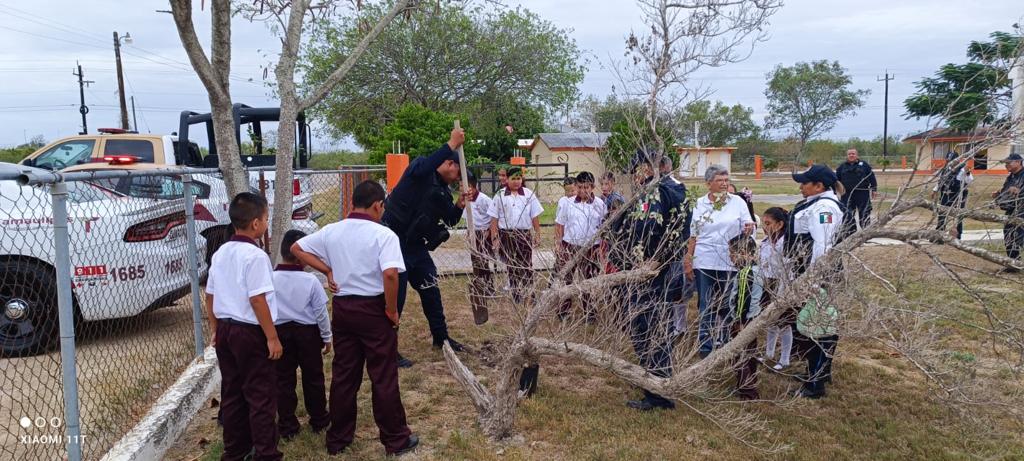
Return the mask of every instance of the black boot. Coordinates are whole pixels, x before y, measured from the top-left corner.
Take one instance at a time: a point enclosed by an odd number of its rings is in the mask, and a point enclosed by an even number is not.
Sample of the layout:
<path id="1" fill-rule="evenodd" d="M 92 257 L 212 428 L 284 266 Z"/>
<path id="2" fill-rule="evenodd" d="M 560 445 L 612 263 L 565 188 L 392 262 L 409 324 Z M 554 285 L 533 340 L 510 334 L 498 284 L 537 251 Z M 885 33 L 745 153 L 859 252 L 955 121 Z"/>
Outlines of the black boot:
<path id="1" fill-rule="evenodd" d="M 539 375 L 539 364 L 535 364 L 524 368 L 521 375 L 519 388 L 520 392 L 525 394 L 528 398 L 529 397 L 536 393 Z"/>

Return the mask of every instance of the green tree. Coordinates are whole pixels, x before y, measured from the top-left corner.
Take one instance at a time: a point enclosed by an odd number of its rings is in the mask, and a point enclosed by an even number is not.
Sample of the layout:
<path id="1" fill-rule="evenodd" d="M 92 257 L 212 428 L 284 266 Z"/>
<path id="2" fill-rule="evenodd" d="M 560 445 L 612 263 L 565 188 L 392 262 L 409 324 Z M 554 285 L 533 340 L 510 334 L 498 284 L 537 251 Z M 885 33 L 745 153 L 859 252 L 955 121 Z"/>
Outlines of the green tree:
<path id="1" fill-rule="evenodd" d="M 970 61 L 965 64 L 948 63 L 940 67 L 934 77 L 925 78 L 915 83 L 918 91 L 904 101 L 908 117 L 942 117 L 951 128 L 964 131 L 972 130 L 979 126 L 993 123 L 1002 116 L 1000 108 L 1005 107 L 1009 99 L 1011 82 L 1007 77 L 1008 63 L 1021 54 L 1022 37 L 1003 32 L 995 32 L 990 35 L 991 41 L 985 42 L 972 41 L 968 47 L 967 55 Z"/>
<path id="2" fill-rule="evenodd" d="M 468 164 L 479 160 L 480 143 L 472 141 L 474 133 L 466 117 L 462 115 L 430 110 L 420 105 L 408 104 L 399 109 L 392 120 L 380 130 L 380 134 L 372 137 L 369 141 L 369 162 L 374 163 L 384 163 L 386 153 L 392 153 L 397 143 L 401 141 L 401 149 L 413 159 L 433 153 L 449 136 L 455 120 L 460 119 L 462 128 L 466 131 L 467 142 L 463 145 Z"/>
<path id="3" fill-rule="evenodd" d="M 509 145 L 509 140 L 493 135 L 510 123 L 516 130 L 515 137 L 532 137 L 541 127 L 536 118 L 555 107 L 564 107 L 578 98 L 577 84 L 583 80 L 584 68 L 579 64 L 580 52 L 569 33 L 525 9 L 496 9 L 489 5 L 454 2 L 439 2 L 432 7 L 410 12 L 404 19 L 395 23 L 374 43 L 341 84 L 316 109 L 316 115 L 326 121 L 336 135 L 352 135 L 359 144 L 368 147 L 405 104 L 416 104 L 433 111 L 466 113 L 486 138 L 489 156 L 504 158 L 510 152 L 490 150 Z M 326 77 L 328 70 L 353 50 L 361 35 L 359 22 L 373 23 L 386 9 L 387 5 L 364 6 L 365 21 L 331 24 L 317 30 L 299 63 L 308 86 L 314 86 Z"/>
<path id="4" fill-rule="evenodd" d="M 615 123 L 611 130 L 611 136 L 607 139 L 606 148 L 602 154 L 604 163 L 609 169 L 624 172 L 628 172 L 637 150 L 643 150 L 649 152 L 659 152 L 663 153 L 673 149 L 674 141 L 671 130 L 667 123 L 657 125 L 657 132 L 663 144 L 659 144 L 655 137 L 651 135 L 649 129 L 640 129 L 636 119 L 632 120 L 624 119 Z"/>
<path id="5" fill-rule="evenodd" d="M 863 106 L 865 97 L 869 94 L 869 90 L 851 90 L 852 80 L 845 69 L 838 63 L 821 60 L 808 63 L 801 62 L 789 67 L 779 65 L 767 75 L 767 86 L 766 91 L 768 116 L 765 123 L 767 129 L 776 129 L 783 130 L 797 140 L 798 146 L 795 158 L 796 162 L 803 156 L 805 147 L 808 141 L 831 130 L 841 117 L 854 114 L 856 109 Z"/>
<path id="6" fill-rule="evenodd" d="M 708 100 L 701 100 L 691 102 L 682 108 L 674 118 L 677 122 L 681 142 L 688 143 L 694 139 L 694 122 L 700 121 L 699 136 L 700 146 L 721 146 L 732 145 L 744 139 L 755 138 L 760 135 L 760 128 L 752 119 L 753 109 L 739 104 L 732 106 L 727 106 L 720 101 L 716 101 L 713 107 Z"/>

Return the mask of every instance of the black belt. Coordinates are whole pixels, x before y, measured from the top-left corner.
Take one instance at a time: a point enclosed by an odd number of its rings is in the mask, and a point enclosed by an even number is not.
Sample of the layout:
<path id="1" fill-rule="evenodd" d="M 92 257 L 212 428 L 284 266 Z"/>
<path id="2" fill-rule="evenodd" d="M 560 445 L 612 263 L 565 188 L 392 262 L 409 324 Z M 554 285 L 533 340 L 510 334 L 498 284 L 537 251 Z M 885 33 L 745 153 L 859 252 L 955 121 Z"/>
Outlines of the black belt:
<path id="1" fill-rule="evenodd" d="M 242 326 L 257 327 L 261 326 L 257 324 L 253 324 L 236 320 L 231 318 L 217 318 L 217 322 L 222 322 L 228 324 Z"/>
<path id="2" fill-rule="evenodd" d="M 278 328 L 283 327 L 289 328 L 306 327 L 316 326 L 318 325 L 305 324 L 293 321 L 287 321 L 289 322 L 284 322 L 280 324 L 274 326 Z"/>
<path id="3" fill-rule="evenodd" d="M 373 300 L 385 298 L 383 293 L 381 294 L 372 296 L 358 295 L 335 295 L 334 298 L 341 300 Z"/>

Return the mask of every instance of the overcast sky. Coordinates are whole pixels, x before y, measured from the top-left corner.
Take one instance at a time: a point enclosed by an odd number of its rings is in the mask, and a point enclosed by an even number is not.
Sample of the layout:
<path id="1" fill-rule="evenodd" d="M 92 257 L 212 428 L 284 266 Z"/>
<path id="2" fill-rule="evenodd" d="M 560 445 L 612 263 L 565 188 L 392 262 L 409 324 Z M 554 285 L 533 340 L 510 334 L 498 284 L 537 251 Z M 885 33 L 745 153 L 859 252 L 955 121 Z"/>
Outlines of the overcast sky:
<path id="1" fill-rule="evenodd" d="M 37 134 L 49 140 L 78 133 L 82 126 L 78 110 L 78 83 L 72 72 L 76 62 L 81 63 L 87 80 L 95 81 L 86 90 L 89 129 L 118 126 L 118 104 L 112 32 L 130 33 L 134 42 L 121 46 L 128 96 L 134 96 L 140 132 L 167 133 L 176 130 L 180 110 L 209 111 L 203 86 L 191 71 L 169 14 L 155 11 L 169 8 L 164 1 L 65 0 L 28 2 L 0 0 L 0 102 L 0 146 L 17 145 Z M 933 73 L 941 64 L 964 61 L 967 42 L 985 39 L 993 30 L 1007 30 L 1024 16 L 1024 4 L 1019 0 L 988 0 L 984 2 L 918 0 L 861 0 L 857 1 L 791 0 L 771 20 L 769 41 L 759 44 L 747 61 L 701 73 L 702 82 L 716 91 L 712 98 L 753 107 L 758 121 L 764 118 L 764 75 L 776 65 L 820 59 L 838 60 L 852 74 L 855 87 L 873 90 L 866 105 L 853 117 L 841 121 L 827 137 L 836 138 L 880 136 L 882 130 L 883 86 L 877 79 L 887 71 L 896 75 L 890 86 L 889 132 L 907 135 L 926 127 L 925 120 L 904 120 L 901 101 L 913 92 L 913 82 Z M 610 57 L 622 57 L 624 38 L 631 29 L 644 29 L 634 3 L 626 0 L 523 0 L 518 3 L 561 27 L 571 29 L 571 34 L 590 59 L 589 69 L 581 91 L 603 98 L 617 81 L 607 66 Z M 232 92 L 235 101 L 256 105 L 273 105 L 263 82 L 264 67 L 273 61 L 279 45 L 262 24 L 233 21 Z M 203 41 L 208 37 L 208 11 L 199 11 L 199 1 L 195 0 L 196 18 Z M 328 140 L 318 139 L 320 147 Z"/>

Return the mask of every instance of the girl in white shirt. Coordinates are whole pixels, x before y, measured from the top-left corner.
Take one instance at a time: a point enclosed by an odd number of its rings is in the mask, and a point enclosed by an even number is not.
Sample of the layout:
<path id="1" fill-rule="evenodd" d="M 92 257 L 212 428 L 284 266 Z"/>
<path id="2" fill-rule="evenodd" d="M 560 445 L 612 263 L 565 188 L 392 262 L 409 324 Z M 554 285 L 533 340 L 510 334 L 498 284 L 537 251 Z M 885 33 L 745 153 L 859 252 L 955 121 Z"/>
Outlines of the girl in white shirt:
<path id="1" fill-rule="evenodd" d="M 784 245 L 785 226 L 788 219 L 788 212 L 784 209 L 777 207 L 773 207 L 766 210 L 762 217 L 762 224 L 766 237 L 762 240 L 759 252 L 759 267 L 761 271 L 761 278 L 756 282 L 762 284 L 762 294 L 760 300 L 760 308 L 766 307 L 778 291 L 782 283 L 790 278 L 785 273 L 788 269 L 783 253 Z M 773 366 L 773 370 L 781 370 L 789 365 L 793 340 L 793 333 L 791 325 L 795 319 L 787 317 L 780 320 L 777 324 L 770 327 L 767 332 L 765 356 L 769 359 L 774 359 L 777 344 L 781 338 L 781 348 L 778 362 Z"/>

